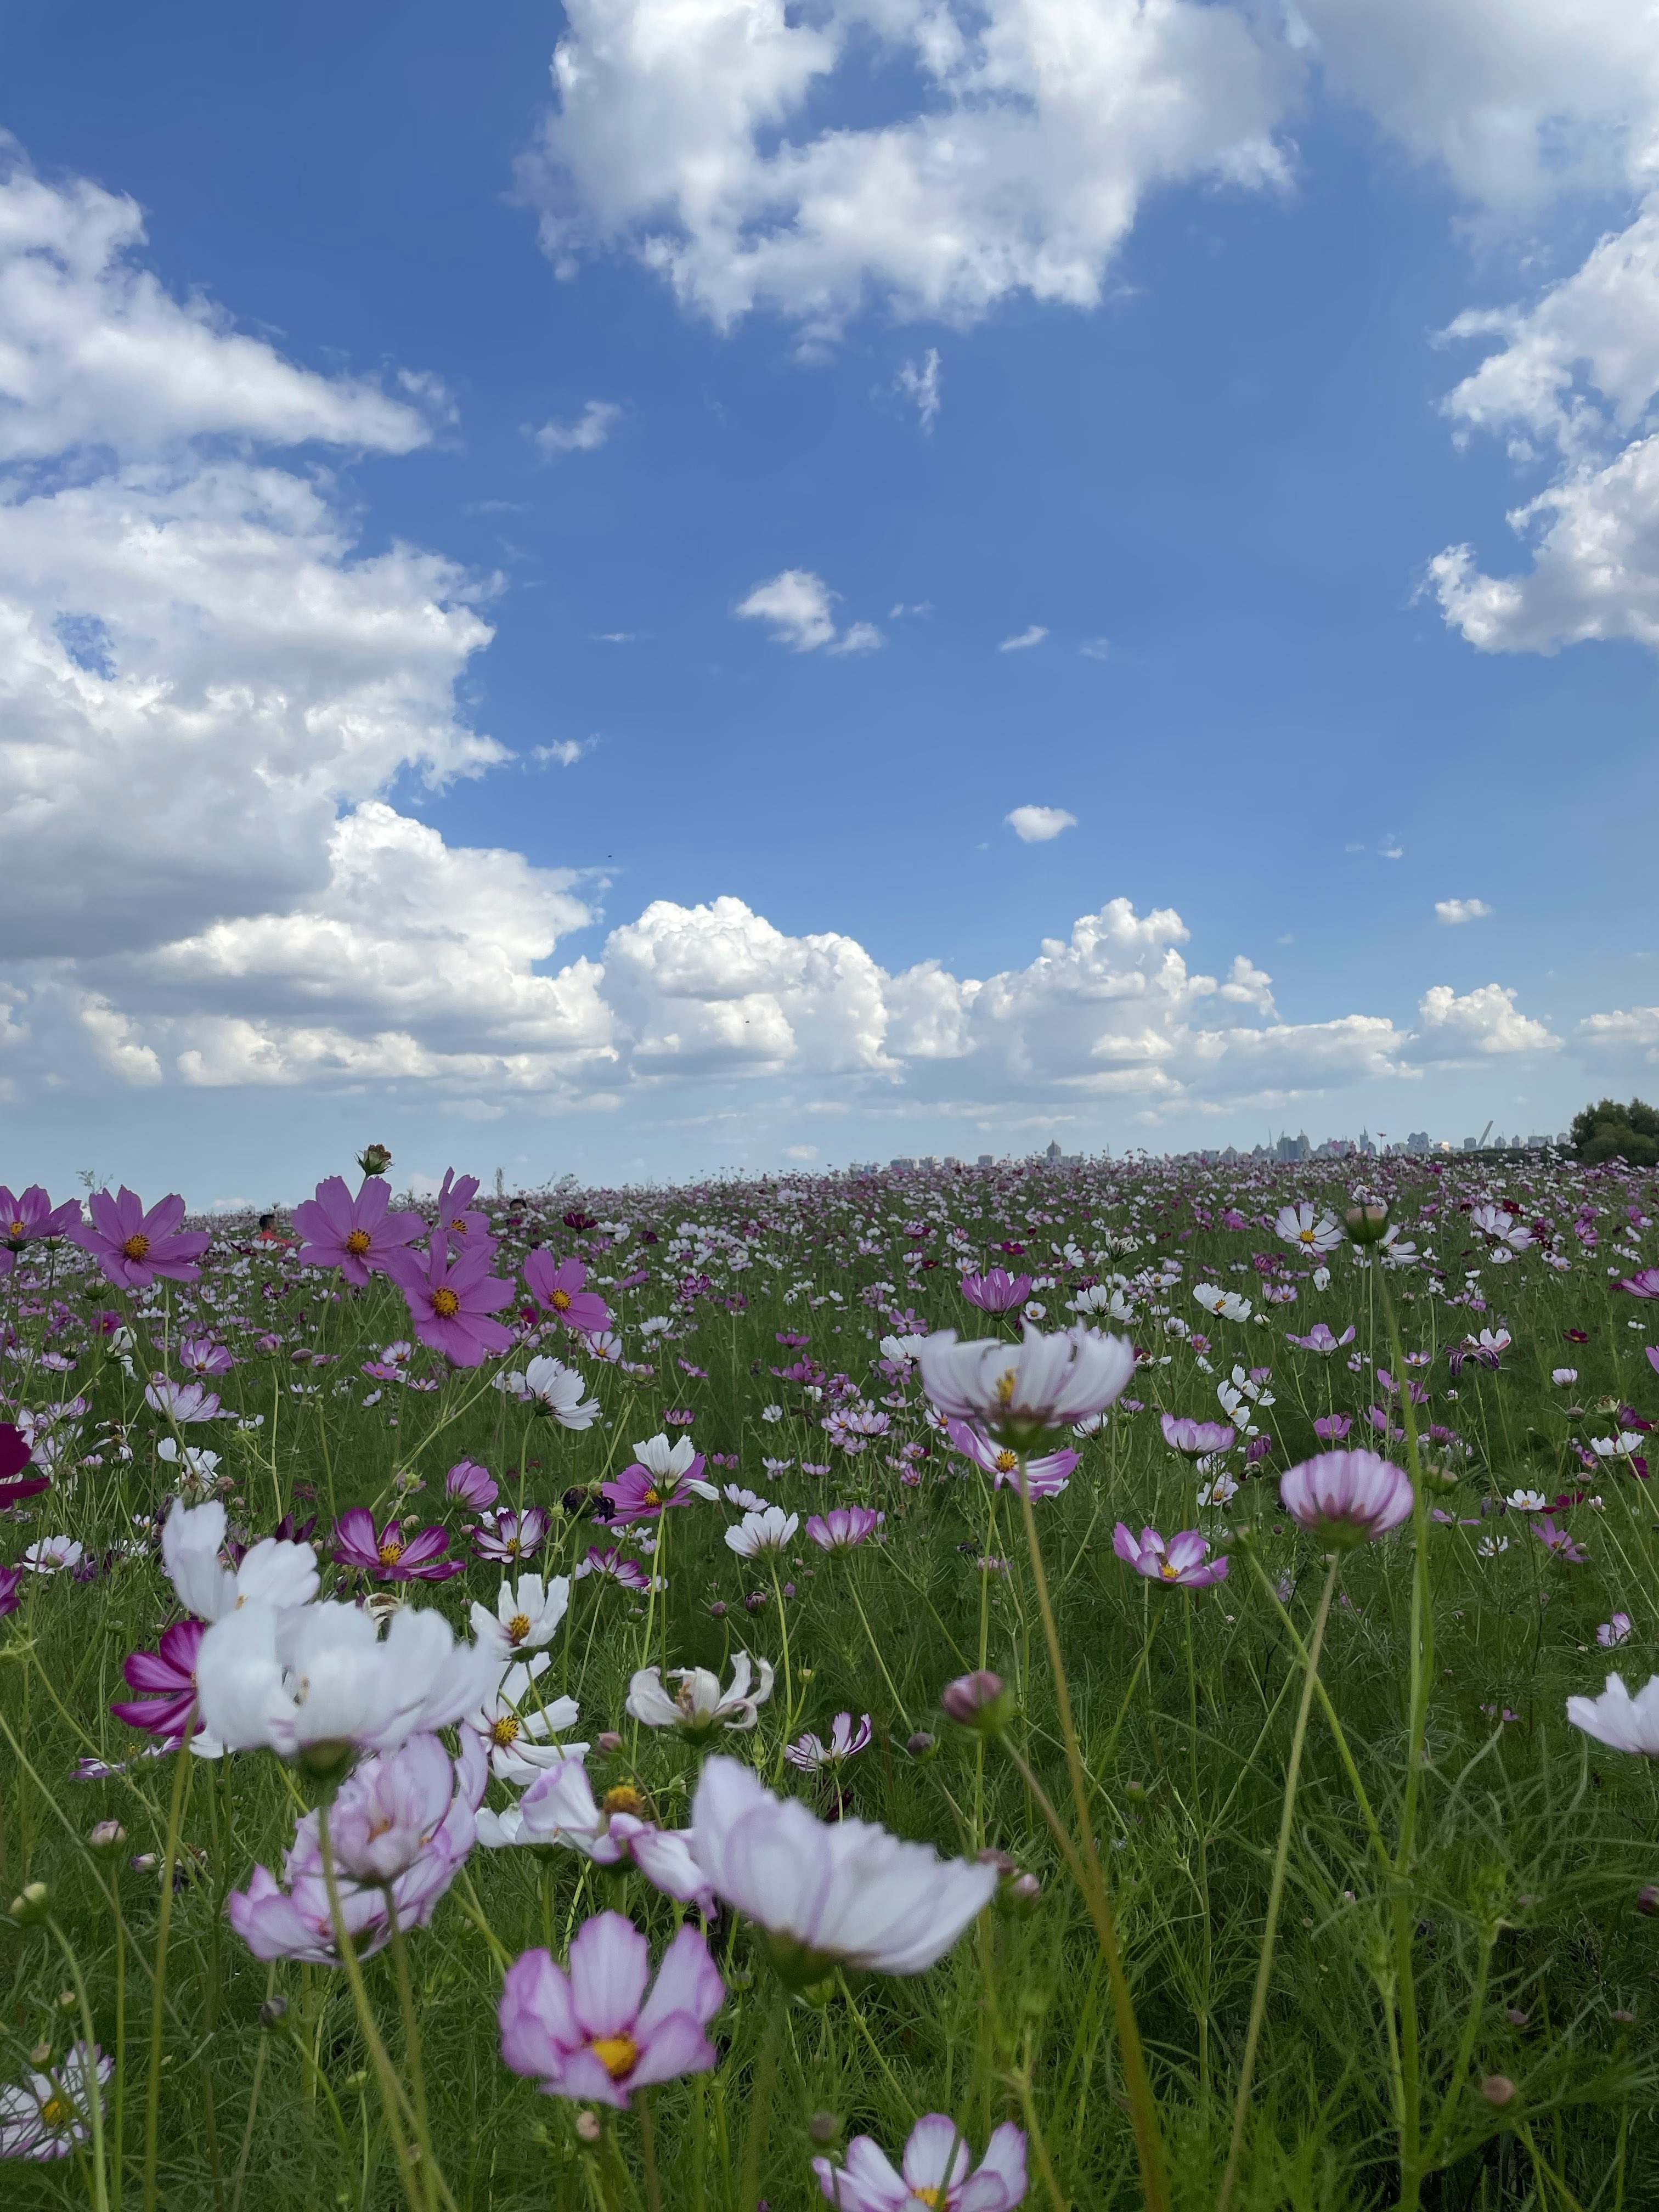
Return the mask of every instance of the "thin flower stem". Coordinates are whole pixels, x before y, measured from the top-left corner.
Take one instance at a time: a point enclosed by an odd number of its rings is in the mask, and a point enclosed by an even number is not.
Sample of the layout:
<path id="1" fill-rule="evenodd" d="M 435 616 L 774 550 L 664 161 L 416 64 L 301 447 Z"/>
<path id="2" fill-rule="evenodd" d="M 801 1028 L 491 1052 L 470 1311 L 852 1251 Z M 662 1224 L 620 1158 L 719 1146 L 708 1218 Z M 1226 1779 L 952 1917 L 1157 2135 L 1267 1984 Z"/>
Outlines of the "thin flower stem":
<path id="1" fill-rule="evenodd" d="M 80 2014 L 83 2049 L 82 2082 L 88 2091 L 88 2118 L 92 2140 L 92 2175 L 94 2203 L 97 2212 L 108 2212 L 109 2203 L 103 2125 L 103 2094 L 97 2068 L 95 2029 L 83 1975 L 76 1954 L 56 1919 L 49 1917 L 47 1925 L 63 1953 L 73 1984 Z"/>
<path id="2" fill-rule="evenodd" d="M 657 2159 L 653 2117 L 649 2088 L 640 2092 L 639 2115 L 647 2198 L 649 2212 L 664 2212 Z"/>
<path id="3" fill-rule="evenodd" d="M 260 2039 L 255 2059 L 246 2121 L 233 2185 L 230 2212 L 239 2212 L 251 2155 L 263 2078 L 272 2038 L 269 2030 Z M 268 2005 L 276 1990 L 276 1968 L 273 1960 L 268 1972 L 265 2002 Z"/>
<path id="4" fill-rule="evenodd" d="M 908 1732 L 911 1727 L 910 1720 L 896 1686 L 857 1590 L 854 1576 L 848 1575 L 848 1584 L 872 1650 L 895 1705 Z"/>
<path id="5" fill-rule="evenodd" d="M 1088 1788 L 1078 1741 L 1057 1629 L 1049 1597 L 1030 1491 L 1022 1455 L 1018 1480 L 1028 1553 L 1053 1680 L 1079 1835 L 1079 1859 L 1087 1858 L 1087 1877 L 1080 1884 L 1087 1899 L 1093 1893 L 1095 1923 L 1110 1978 L 1120 2048 L 1147 2212 L 1170 2212 L 1171 2197 L 1160 2121 L 1133 2004 L 1117 1940 L 1108 1887 L 1092 1840 Z"/>
<path id="6" fill-rule="evenodd" d="M 434 2184 L 445 2203 L 454 2212 L 454 2200 L 443 2176 L 432 2144 L 417 2009 L 408 1963 L 406 1942 L 398 1918 L 392 1891 L 388 1884 L 384 1890 L 391 1930 L 394 1971 L 404 2026 L 405 2057 L 410 2081 L 416 2135 L 431 2188 Z"/>
<path id="7" fill-rule="evenodd" d="M 778 2067 L 786 1996 L 781 1984 L 774 1994 L 751 2092 L 738 2203 L 739 2212 L 756 2212 L 760 2198 L 763 2154 L 770 2125 L 772 2094 Z"/>
<path id="8" fill-rule="evenodd" d="M 1340 1570 L 1340 1560 L 1332 1559 L 1307 1652 L 1304 1687 L 1289 1755 L 1279 1838 L 1270 1887 L 1261 1948 L 1236 2098 L 1228 2159 L 1217 2202 L 1217 2212 L 1227 2212 L 1237 2181 L 1248 2120 L 1255 2068 L 1271 1978 L 1274 1946 L 1285 1880 L 1300 1769 L 1322 1642 Z"/>
<path id="9" fill-rule="evenodd" d="M 190 1742 L 196 1717 L 193 1704 L 185 1721 L 178 1750 L 168 1822 L 164 1844 L 157 1929 L 147 2088 L 143 2203 L 145 2212 L 156 2212 L 159 2148 L 159 2112 L 168 1948 L 179 1835 L 194 1759 Z"/>

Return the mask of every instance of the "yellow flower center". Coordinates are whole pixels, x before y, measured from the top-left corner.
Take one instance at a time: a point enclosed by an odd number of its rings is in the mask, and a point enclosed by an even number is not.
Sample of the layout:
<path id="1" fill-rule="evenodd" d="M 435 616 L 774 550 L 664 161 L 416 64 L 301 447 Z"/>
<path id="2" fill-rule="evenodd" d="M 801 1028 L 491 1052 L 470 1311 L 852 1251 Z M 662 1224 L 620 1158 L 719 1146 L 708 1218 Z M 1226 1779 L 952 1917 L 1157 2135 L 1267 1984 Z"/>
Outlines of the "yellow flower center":
<path id="1" fill-rule="evenodd" d="M 562 1288 L 555 1288 L 550 1295 L 550 1304 L 555 1310 L 560 1312 L 563 1312 L 568 1310 L 572 1302 L 570 1293 Z"/>
<path id="2" fill-rule="evenodd" d="M 619 1784 L 608 1790 L 601 1800 L 600 1810 L 608 1817 L 617 1814 L 624 1814 L 637 1817 L 643 1809 L 644 1801 L 641 1793 L 630 1784 Z"/>
<path id="3" fill-rule="evenodd" d="M 432 1292 L 430 1301 L 432 1310 L 441 1318 L 453 1318 L 459 1310 L 459 1299 L 455 1292 L 446 1287 Z"/>
<path id="4" fill-rule="evenodd" d="M 640 2054 L 637 2045 L 630 2036 L 624 2034 L 595 2039 L 591 2047 L 613 2081 L 620 2080 L 630 2073 L 637 2064 Z"/>
<path id="5" fill-rule="evenodd" d="M 380 1565 L 388 1567 L 394 1566 L 402 1557 L 405 1546 L 399 1540 L 390 1537 L 379 1546 L 378 1557 Z"/>
<path id="6" fill-rule="evenodd" d="M 945 2203 L 944 2191 L 939 2187 L 933 2185 L 920 2185 L 911 2187 L 909 2193 L 923 2204 L 930 2208 L 930 2212 Z"/>
<path id="7" fill-rule="evenodd" d="M 121 1249 L 124 1256 L 133 1261 L 142 1261 L 146 1256 L 150 1248 L 150 1239 L 142 1233 L 136 1232 L 125 1240 Z"/>
<path id="8" fill-rule="evenodd" d="M 505 1632 L 509 1642 L 515 1646 L 522 1643 L 530 1633 L 532 1624 L 530 1617 L 522 1611 L 513 1616 L 506 1625 Z"/>
<path id="9" fill-rule="evenodd" d="M 1167 1559 L 1160 1562 L 1158 1571 L 1162 1578 L 1173 1581 L 1178 1577 L 1178 1571 Z"/>
<path id="10" fill-rule="evenodd" d="M 1008 1370 L 999 1378 L 995 1386 L 995 1395 L 998 1404 L 1005 1409 L 1012 1405 L 1016 1389 L 1017 1379 L 1015 1370 Z"/>
<path id="11" fill-rule="evenodd" d="M 1316 1239 L 1316 1231 L 1312 1226 L 1303 1228 L 1298 1233 L 1298 1240 L 1305 1244 L 1314 1243 Z"/>
<path id="12" fill-rule="evenodd" d="M 653 1487 L 648 1487 L 645 1492 L 642 1502 L 647 1505 L 659 1506 L 663 1503 L 661 1494 Z"/>
<path id="13" fill-rule="evenodd" d="M 499 1716 L 490 1726 L 490 1739 L 496 1747 L 505 1749 L 510 1747 L 517 1739 L 521 1732 L 521 1723 L 517 1715 L 508 1713 Z"/>
<path id="14" fill-rule="evenodd" d="M 350 1231 L 344 1239 L 344 1249 L 355 1255 L 361 1255 L 371 1249 L 372 1240 L 369 1232 L 359 1227 Z"/>
<path id="15" fill-rule="evenodd" d="M 68 2099 L 59 2094 L 53 2094 L 46 2100 L 40 2107 L 40 2113 L 42 2123 L 50 2129 L 61 2130 L 70 2122 L 74 2108 Z"/>
<path id="16" fill-rule="evenodd" d="M 1018 1455 L 1011 1450 L 1005 1449 L 997 1454 L 994 1462 L 996 1472 L 1008 1474 L 1016 1470 L 1018 1465 Z"/>
<path id="17" fill-rule="evenodd" d="M 27 1226 L 22 1218 L 14 1218 L 9 1225 L 8 1234 L 12 1238 L 21 1240 L 25 1238 L 27 1234 Z"/>

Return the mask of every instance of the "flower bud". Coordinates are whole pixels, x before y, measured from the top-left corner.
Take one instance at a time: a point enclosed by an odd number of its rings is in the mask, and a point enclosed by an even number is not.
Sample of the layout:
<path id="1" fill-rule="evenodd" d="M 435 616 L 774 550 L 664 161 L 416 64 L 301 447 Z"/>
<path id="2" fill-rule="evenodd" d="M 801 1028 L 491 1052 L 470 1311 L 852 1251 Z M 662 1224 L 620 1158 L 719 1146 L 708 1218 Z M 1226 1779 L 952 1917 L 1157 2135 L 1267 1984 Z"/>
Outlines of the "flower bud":
<path id="1" fill-rule="evenodd" d="M 828 2146 L 836 2140 L 841 2131 L 841 2123 L 835 2114 L 822 2111 L 813 2114 L 809 2121 L 807 2131 L 811 2141 L 819 2146 Z"/>
<path id="2" fill-rule="evenodd" d="M 1659 1885 L 1647 1884 L 1639 1891 L 1637 1900 L 1637 1909 L 1644 1914 L 1650 1917 L 1659 1912 Z"/>
<path id="3" fill-rule="evenodd" d="M 623 1746 L 623 1737 L 617 1732 L 607 1730 L 600 1733 L 596 1741 L 596 1748 L 604 1754 L 611 1755 L 619 1752 Z"/>
<path id="4" fill-rule="evenodd" d="M 73 2014 L 76 2010 L 77 2000 L 76 1993 L 72 1989 L 64 1989 L 59 1992 L 55 2001 L 56 2008 L 64 2014 Z"/>
<path id="5" fill-rule="evenodd" d="M 945 1713 L 960 1725 L 989 1734 L 1000 1733 L 1007 1717 L 1007 1702 L 1001 1678 L 987 1668 L 963 1676 L 948 1684 L 941 1694 L 940 1703 Z"/>
<path id="6" fill-rule="evenodd" d="M 920 1759 L 926 1757 L 932 1753 L 934 1747 L 934 1737 L 926 1731 L 917 1731 L 908 1739 L 906 1748 L 911 1757 Z"/>
<path id="7" fill-rule="evenodd" d="M 27 2056 L 30 2065 L 40 2069 L 48 2066 L 53 2056 L 53 2047 L 50 2042 L 42 2041 L 29 2048 Z"/>
<path id="8" fill-rule="evenodd" d="M 1386 1236 L 1389 1224 L 1389 1207 L 1384 1203 L 1365 1202 L 1346 1208 L 1344 1218 L 1347 1234 L 1352 1243 L 1361 1246 L 1379 1243 Z"/>
<path id="9" fill-rule="evenodd" d="M 751 1613 L 757 1613 L 763 1610 L 768 1601 L 765 1591 L 757 1590 L 749 1594 L 744 1600 L 744 1608 Z"/>
<path id="10" fill-rule="evenodd" d="M 580 2140 L 585 2144 L 594 2145 L 601 2141 L 603 2130 L 599 2116 L 594 2112 L 585 2110 L 578 2114 L 575 2124 L 575 2131 Z"/>
<path id="11" fill-rule="evenodd" d="M 14 1898 L 9 1907 L 10 1917 L 23 1926 L 37 1924 L 46 1917 L 50 1909 L 49 1890 L 44 1882 L 37 1881 L 27 1885 L 19 1895 Z"/>
<path id="12" fill-rule="evenodd" d="M 714 1601 L 708 1608 L 711 1617 L 718 1620 L 725 1618 L 729 1611 L 726 1604 L 722 1601 Z"/>
<path id="13" fill-rule="evenodd" d="M 97 1852 L 119 1850 L 126 1842 L 126 1832 L 118 1821 L 112 1819 L 97 1822 L 88 1833 L 89 1847 Z"/>
<path id="14" fill-rule="evenodd" d="M 389 1149 L 380 1143 L 370 1143 L 357 1157 L 357 1164 L 366 1176 L 380 1176 L 392 1164 L 392 1156 Z"/>
<path id="15" fill-rule="evenodd" d="M 289 2010 L 289 2000 L 281 1995 L 273 1995 L 262 2003 L 258 2015 L 261 2025 L 267 2029 L 274 2028 L 283 2021 Z"/>
<path id="16" fill-rule="evenodd" d="M 1500 2108 L 1505 2106 L 1512 2100 L 1516 2093 L 1515 2085 L 1511 2080 L 1501 2075 L 1494 2075 L 1485 2079 L 1480 2085 L 1480 2093 L 1489 2104 Z"/>

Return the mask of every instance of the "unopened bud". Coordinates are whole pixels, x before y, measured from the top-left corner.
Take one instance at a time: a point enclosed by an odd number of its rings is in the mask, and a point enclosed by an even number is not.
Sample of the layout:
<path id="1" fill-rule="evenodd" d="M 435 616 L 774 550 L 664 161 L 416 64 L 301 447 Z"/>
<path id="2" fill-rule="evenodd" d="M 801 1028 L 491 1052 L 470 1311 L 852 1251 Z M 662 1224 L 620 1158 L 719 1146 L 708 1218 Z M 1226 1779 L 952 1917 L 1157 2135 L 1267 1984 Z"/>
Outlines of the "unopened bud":
<path id="1" fill-rule="evenodd" d="M 1652 1916 L 1659 1912 L 1659 1885 L 1647 1884 L 1639 1891 L 1637 1900 L 1637 1909 L 1646 1916 Z"/>
<path id="2" fill-rule="evenodd" d="M 586 2144 L 593 2145 L 600 2142 L 602 2136 L 602 2124 L 599 2114 L 585 2110 L 576 2117 L 575 2131 L 580 2140 Z"/>
<path id="3" fill-rule="evenodd" d="M 19 1895 L 14 1898 L 9 1907 L 10 1917 L 23 1925 L 36 1924 L 46 1918 L 49 1910 L 49 1892 L 46 1883 L 37 1881 L 27 1885 Z"/>
<path id="4" fill-rule="evenodd" d="M 50 2042 L 42 2041 L 31 2047 L 27 2055 L 31 2066 L 39 2069 L 46 2068 L 50 2063 L 53 2055 L 53 2047 Z"/>
<path id="5" fill-rule="evenodd" d="M 959 1678 L 947 1685 L 941 1694 L 940 1704 L 945 1713 L 960 1725 L 990 1734 L 999 1733 L 1006 1720 L 1006 1699 L 1001 1678 L 988 1669 L 981 1669 Z"/>
<path id="6" fill-rule="evenodd" d="M 1368 1202 L 1348 1207 L 1345 1212 L 1345 1224 L 1349 1239 L 1358 1246 L 1381 1242 L 1388 1231 L 1389 1209 L 1386 1204 Z"/>
<path id="7" fill-rule="evenodd" d="M 1625 2008 L 1616 2008 L 1611 2011 L 1610 2017 L 1614 2023 L 1623 2026 L 1632 2025 L 1637 2016 L 1634 2011 Z"/>
<path id="8" fill-rule="evenodd" d="M 118 1850 L 126 1842 L 126 1832 L 118 1821 L 112 1819 L 100 1821 L 89 1831 L 88 1844 L 92 1849 L 98 1851 Z"/>
<path id="9" fill-rule="evenodd" d="M 1506 2106 L 1512 2100 L 1516 2093 L 1515 2085 L 1511 2080 L 1501 2074 L 1485 2078 L 1480 2086 L 1480 2094 L 1494 2107 Z"/>
<path id="10" fill-rule="evenodd" d="M 289 2001 L 283 1996 L 273 1995 L 262 2003 L 258 2015 L 261 2025 L 268 2029 L 276 2027 L 285 2019 L 289 2008 Z"/>
<path id="11" fill-rule="evenodd" d="M 836 2141 L 841 2131 L 841 2123 L 835 2114 L 822 2111 L 813 2114 L 808 2123 L 808 2134 L 812 2142 L 823 2146 L 828 2146 Z"/>
<path id="12" fill-rule="evenodd" d="M 380 1143 L 372 1143 L 365 1147 L 364 1151 L 357 1156 L 357 1164 L 366 1176 L 377 1176 L 384 1174 L 392 1163 L 392 1156 L 389 1149 Z"/>
<path id="13" fill-rule="evenodd" d="M 908 1738 L 906 1747 L 911 1757 L 921 1759 L 931 1753 L 934 1747 L 934 1737 L 926 1731 L 917 1731 Z"/>
<path id="14" fill-rule="evenodd" d="M 57 2008 L 65 2014 L 71 2014 L 76 2009 L 77 1999 L 75 1991 L 70 1988 L 59 1991 L 55 2002 Z"/>
<path id="15" fill-rule="evenodd" d="M 711 1604 L 708 1609 L 711 1617 L 718 1620 L 726 1617 L 728 1608 L 725 1601 L 717 1600 Z"/>
<path id="16" fill-rule="evenodd" d="M 623 1746 L 623 1738 L 617 1732 L 607 1730 L 600 1733 L 596 1741 L 596 1747 L 600 1753 L 610 1755 L 620 1751 Z"/>
<path id="17" fill-rule="evenodd" d="M 763 1610 L 768 1601 L 767 1594 L 760 1589 L 749 1594 L 744 1600 L 744 1608 L 751 1613 L 757 1613 Z"/>

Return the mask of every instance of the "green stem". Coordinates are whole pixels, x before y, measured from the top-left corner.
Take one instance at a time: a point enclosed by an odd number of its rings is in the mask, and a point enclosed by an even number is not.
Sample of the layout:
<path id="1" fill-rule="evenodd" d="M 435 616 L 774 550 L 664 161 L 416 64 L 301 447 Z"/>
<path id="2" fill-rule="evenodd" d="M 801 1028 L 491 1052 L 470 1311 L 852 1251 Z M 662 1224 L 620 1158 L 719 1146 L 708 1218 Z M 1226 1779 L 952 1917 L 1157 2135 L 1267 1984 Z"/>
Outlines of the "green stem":
<path id="1" fill-rule="evenodd" d="M 770 2124 L 772 2094 L 778 2067 L 786 1996 L 780 1985 L 773 1999 L 751 2093 L 738 2203 L 741 2212 L 757 2212 L 760 2197 L 763 2159 Z"/>
<path id="2" fill-rule="evenodd" d="M 159 2111 L 168 1947 L 179 1834 L 194 1759 L 190 1742 L 195 1720 L 194 1705 L 185 1722 L 178 1751 L 161 1871 L 161 1887 L 158 1916 L 147 2090 L 143 2203 L 145 2212 L 156 2212 L 159 2148 Z"/>
<path id="3" fill-rule="evenodd" d="M 1249 2111 L 1249 2099 L 1270 1982 L 1277 1927 L 1282 1904 L 1301 1763 L 1324 1633 L 1340 1569 L 1340 1560 L 1331 1559 L 1308 1652 L 1303 1694 L 1297 1713 L 1288 1762 L 1279 1837 L 1269 1893 L 1263 1938 L 1235 2104 L 1228 2159 L 1217 2202 L 1217 2212 L 1226 2212 L 1237 2182 Z"/>
<path id="4" fill-rule="evenodd" d="M 103 2093 L 97 2069 L 95 2030 L 84 1978 L 77 1956 L 55 1917 L 46 1923 L 62 1951 L 74 1985 L 81 2020 L 83 2051 L 82 2081 L 88 2094 L 88 2117 L 92 2142 L 93 2194 L 96 2212 L 108 2212 L 109 2203 L 103 2130 Z"/>

